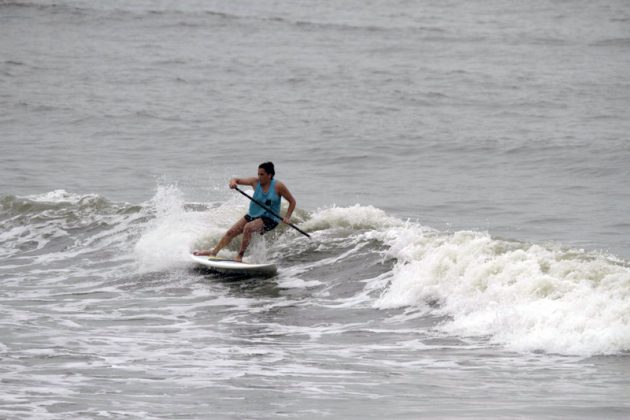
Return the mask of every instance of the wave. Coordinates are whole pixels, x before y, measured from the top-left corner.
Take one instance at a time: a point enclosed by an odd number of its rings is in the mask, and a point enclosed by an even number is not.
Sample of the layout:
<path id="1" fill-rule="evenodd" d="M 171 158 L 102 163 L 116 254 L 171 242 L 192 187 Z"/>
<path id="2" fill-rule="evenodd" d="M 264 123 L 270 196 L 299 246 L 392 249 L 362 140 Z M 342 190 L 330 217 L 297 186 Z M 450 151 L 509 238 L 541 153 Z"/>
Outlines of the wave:
<path id="1" fill-rule="evenodd" d="M 165 2 L 160 3 L 145 1 L 128 4 L 124 2 L 93 2 L 82 0 L 72 0 L 59 3 L 42 0 L 0 0 L 0 7 L 26 8 L 40 10 L 51 13 L 70 14 L 92 19 L 104 17 L 108 19 L 127 18 L 138 19 L 156 17 L 174 18 L 168 26 L 183 27 L 196 27 L 206 25 L 205 19 L 210 18 L 220 21 L 250 24 L 275 24 L 289 26 L 308 31 L 334 31 L 363 33 L 388 32 L 404 34 L 415 33 L 428 38 L 445 39 L 457 39 L 457 35 L 443 28 L 415 23 L 411 16 L 399 23 L 391 19 L 382 19 L 378 22 L 356 20 L 356 14 L 351 14 L 351 19 L 343 19 L 337 14 L 317 16 L 299 14 L 292 16 L 285 10 L 270 10 L 228 7 L 214 4 L 204 5 L 199 3 Z M 475 39 L 467 39 L 472 43 Z"/>
<path id="2" fill-rule="evenodd" d="M 590 44 L 593 46 L 598 47 L 630 47 L 630 37 L 626 37 L 624 38 L 607 38 L 596 41 Z"/>
<path id="3" fill-rule="evenodd" d="M 57 2 L 52 2 L 44 0 L 0 0 L 0 9 L 30 9 L 48 12 L 51 13 L 69 15 L 88 15 L 90 11 L 88 8 L 76 5 L 59 3 Z"/>
<path id="4" fill-rule="evenodd" d="M 630 351 L 630 263 L 611 255 L 566 248 L 550 244 L 534 244 L 494 238 L 486 232 L 465 231 L 442 232 L 423 226 L 416 221 L 403 221 L 372 207 L 355 207 L 325 209 L 314 213 L 304 225 L 312 229 L 335 230 L 352 228 L 355 237 L 364 242 L 377 241 L 380 245 L 382 258 L 394 260 L 392 269 L 367 281 L 364 292 L 378 290 L 371 300 L 372 307 L 384 310 L 400 307 L 412 316 L 433 316 L 443 320 L 434 328 L 440 333 L 465 337 L 479 337 L 491 343 L 516 352 L 540 352 L 582 356 L 620 354 Z"/>
<path id="5" fill-rule="evenodd" d="M 538 352 L 584 355 L 624 354 L 630 350 L 630 264 L 613 256 L 545 244 L 526 243 L 495 238 L 485 232 L 468 231 L 444 232 L 424 226 L 417 221 L 400 219 L 372 206 L 355 205 L 347 207 L 326 207 L 310 212 L 296 211 L 294 221 L 313 236 L 311 241 L 285 227 L 280 227 L 271 234 L 255 239 L 248 258 L 277 261 L 282 269 L 278 281 L 282 287 L 330 287 L 352 283 L 356 287 L 337 300 L 340 305 L 370 307 L 389 313 L 394 307 L 403 310 L 407 318 L 430 316 L 442 320 L 432 328 L 442 334 L 481 339 L 492 345 L 519 352 Z M 176 185 L 159 186 L 153 199 L 139 205 L 112 202 L 96 194 L 79 195 L 60 190 L 24 197 L 0 195 L 0 256 L 11 264 L 22 265 L 69 261 L 75 265 L 124 257 L 124 271 L 164 272 L 189 268 L 188 254 L 195 248 L 206 248 L 214 244 L 231 224 L 246 211 L 247 204 L 240 196 L 212 203 L 190 203 Z M 235 253 L 237 244 L 233 244 L 225 253 Z"/>
<path id="6" fill-rule="evenodd" d="M 611 256 L 536 244 L 529 244 L 494 239 L 488 233 L 463 231 L 450 234 L 423 234 L 412 228 L 387 233 L 383 239 L 390 255 L 398 261 L 390 275 L 389 285 L 375 303 L 377 308 L 413 307 L 423 313 L 444 316 L 449 318 L 437 328 L 447 333 L 463 336 L 482 336 L 508 349 L 521 352 L 541 351 L 551 353 L 586 355 L 626 353 L 630 348 L 630 270 L 627 263 Z"/>
<path id="7" fill-rule="evenodd" d="M 22 265 L 34 264 L 79 258 L 88 254 L 105 252 L 110 256 L 113 249 L 124 244 L 131 231 L 130 227 L 139 225 L 146 219 L 141 206 L 136 206 L 126 203 L 113 203 L 96 194 L 81 195 L 69 193 L 64 190 L 56 190 L 44 194 L 24 196 L 0 195 L 0 257 L 7 258 L 14 257 L 14 261 Z"/>

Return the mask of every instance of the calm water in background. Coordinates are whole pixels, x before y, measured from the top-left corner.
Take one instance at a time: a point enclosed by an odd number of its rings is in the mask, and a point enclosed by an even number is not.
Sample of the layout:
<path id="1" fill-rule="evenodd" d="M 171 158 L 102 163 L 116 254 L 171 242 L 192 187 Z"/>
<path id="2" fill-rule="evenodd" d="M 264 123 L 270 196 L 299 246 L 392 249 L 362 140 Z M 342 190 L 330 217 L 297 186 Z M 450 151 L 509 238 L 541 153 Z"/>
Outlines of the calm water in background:
<path id="1" fill-rule="evenodd" d="M 390 417 L 628 417 L 630 328 L 630 138 L 630 7 L 625 1 L 445 2 L 405 1 L 230 1 L 65 1 L 0 2 L 0 238 L 2 262 L 0 268 L 0 416 L 11 418 L 126 417 L 159 418 Z M 281 269 L 276 279 L 231 282 L 190 268 L 187 252 L 213 244 L 247 205 L 226 187 L 228 177 L 254 175 L 259 162 L 271 160 L 298 200 L 297 222 L 314 235 L 311 242 L 285 229 L 253 244 L 251 259 L 273 259 Z"/>

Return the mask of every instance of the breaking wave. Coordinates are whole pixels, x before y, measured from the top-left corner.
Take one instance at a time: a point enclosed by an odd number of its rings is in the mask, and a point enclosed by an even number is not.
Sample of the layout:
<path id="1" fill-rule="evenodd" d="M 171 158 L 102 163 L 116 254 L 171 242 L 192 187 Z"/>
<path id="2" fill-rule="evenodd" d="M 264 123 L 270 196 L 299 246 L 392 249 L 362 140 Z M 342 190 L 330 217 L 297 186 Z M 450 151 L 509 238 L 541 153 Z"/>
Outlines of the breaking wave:
<path id="1" fill-rule="evenodd" d="M 494 238 L 486 232 L 467 231 L 443 232 L 424 226 L 419 221 L 403 220 L 371 206 L 356 205 L 348 207 L 328 207 L 309 212 L 297 210 L 294 221 L 314 237 L 309 241 L 290 229 L 281 227 L 252 245 L 250 259 L 275 259 L 288 274 L 299 276 L 298 264 L 305 270 L 321 269 L 321 277 L 307 281 L 287 275 L 284 284 L 325 285 L 343 280 L 362 284 L 349 305 L 367 305 L 382 310 L 400 308 L 415 317 L 436 316 L 442 320 L 431 328 L 444 334 L 463 337 L 480 337 L 489 343 L 514 351 L 585 355 L 618 354 L 630 351 L 630 269 L 627 262 L 609 255 L 564 248 L 556 245 L 529 243 Z M 24 197 L 0 195 L 0 256 L 14 266 L 42 269 L 51 264 L 87 264 L 97 269 L 97 261 L 121 259 L 121 264 L 132 264 L 139 273 L 182 269 L 189 266 L 190 250 L 211 246 L 236 219 L 247 210 L 241 196 L 221 203 L 189 203 L 176 186 L 160 186 L 151 200 L 140 205 L 113 203 L 96 194 L 79 195 L 60 190 Z M 376 260 L 391 261 L 376 274 L 356 274 L 356 278 L 340 279 L 333 266 L 344 261 L 360 266 Z M 236 250 L 235 245 L 225 250 L 228 256 Z"/>

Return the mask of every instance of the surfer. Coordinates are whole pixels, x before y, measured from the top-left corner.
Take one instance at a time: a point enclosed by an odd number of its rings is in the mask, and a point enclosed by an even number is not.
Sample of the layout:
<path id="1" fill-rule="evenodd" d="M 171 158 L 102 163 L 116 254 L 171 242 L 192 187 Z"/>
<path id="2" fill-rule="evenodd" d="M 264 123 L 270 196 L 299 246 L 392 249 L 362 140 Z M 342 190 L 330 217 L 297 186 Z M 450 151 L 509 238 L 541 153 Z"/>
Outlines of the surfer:
<path id="1" fill-rule="evenodd" d="M 229 182 L 230 189 L 236 189 L 238 185 L 249 185 L 255 189 L 253 199 L 264 204 L 274 212 L 279 215 L 282 197 L 290 203 L 286 215 L 281 220 L 261 206 L 252 201 L 247 214 L 236 222 L 225 234 L 212 250 L 206 251 L 196 251 L 193 255 L 202 256 L 215 256 L 237 236 L 243 234 L 241 247 L 234 261 L 241 262 L 245 252 L 250 242 L 253 233 L 258 232 L 263 234 L 274 229 L 280 221 L 289 225 L 291 216 L 296 206 L 296 201 L 284 183 L 274 179 L 275 170 L 273 162 L 266 162 L 259 165 L 257 177 L 243 178 L 232 178 Z"/>

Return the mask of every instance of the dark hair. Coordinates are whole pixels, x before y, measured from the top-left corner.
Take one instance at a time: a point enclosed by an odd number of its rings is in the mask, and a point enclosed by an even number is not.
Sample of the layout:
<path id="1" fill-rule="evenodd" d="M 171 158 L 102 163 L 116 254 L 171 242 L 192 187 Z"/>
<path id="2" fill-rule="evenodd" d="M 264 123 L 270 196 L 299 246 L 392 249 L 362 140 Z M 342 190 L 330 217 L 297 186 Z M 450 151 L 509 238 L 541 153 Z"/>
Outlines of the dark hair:
<path id="1" fill-rule="evenodd" d="M 258 168 L 260 169 L 264 169 L 266 173 L 272 176 L 272 180 L 275 174 L 274 164 L 271 162 L 265 162 L 261 164 L 260 164 Z"/>

